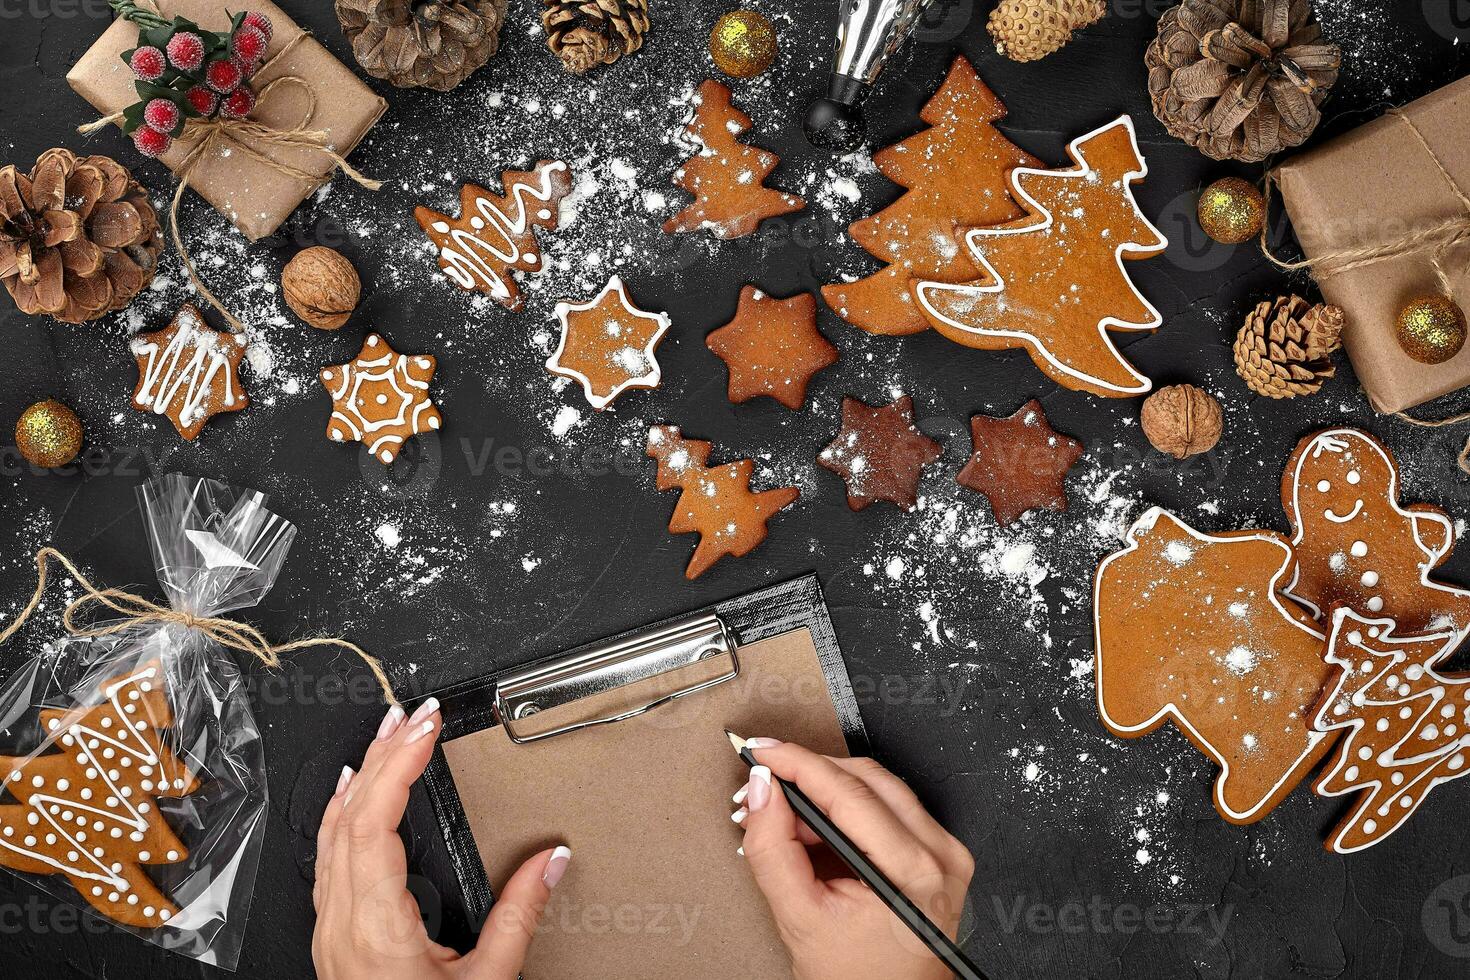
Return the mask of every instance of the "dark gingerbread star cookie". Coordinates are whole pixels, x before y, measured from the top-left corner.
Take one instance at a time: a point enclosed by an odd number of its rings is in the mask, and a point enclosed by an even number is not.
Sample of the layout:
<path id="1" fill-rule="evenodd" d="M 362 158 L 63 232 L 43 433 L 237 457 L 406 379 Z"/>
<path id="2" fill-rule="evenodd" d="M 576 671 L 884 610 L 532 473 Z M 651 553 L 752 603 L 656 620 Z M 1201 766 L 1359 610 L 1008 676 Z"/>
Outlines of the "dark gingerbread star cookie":
<path id="1" fill-rule="evenodd" d="M 838 352 L 816 328 L 815 298 L 807 292 L 783 300 L 771 297 L 749 284 L 742 289 L 736 314 L 732 321 L 707 335 L 707 346 L 728 365 L 730 373 L 728 395 L 734 404 L 767 395 L 794 411 L 801 409 L 811 377 L 838 360 Z"/>
<path id="2" fill-rule="evenodd" d="M 1050 426 L 1039 401 L 1033 398 L 1007 419 L 978 415 L 971 418 L 973 454 L 957 476 L 958 483 L 989 498 L 998 525 L 1006 526 L 1021 518 L 1028 510 L 1040 508 L 1062 511 L 1068 506 L 1064 486 L 1067 473 L 1085 450 L 1079 441 L 1057 433 Z"/>
<path id="3" fill-rule="evenodd" d="M 914 424 L 912 398 L 904 394 L 887 406 L 872 407 L 853 397 L 843 398 L 843 425 L 833 442 L 818 454 L 818 463 L 841 476 L 847 484 L 849 506 L 855 512 L 879 500 L 889 501 L 910 512 L 916 506 L 918 485 L 923 467 L 939 458 L 943 452 L 940 443 L 922 434 Z"/>

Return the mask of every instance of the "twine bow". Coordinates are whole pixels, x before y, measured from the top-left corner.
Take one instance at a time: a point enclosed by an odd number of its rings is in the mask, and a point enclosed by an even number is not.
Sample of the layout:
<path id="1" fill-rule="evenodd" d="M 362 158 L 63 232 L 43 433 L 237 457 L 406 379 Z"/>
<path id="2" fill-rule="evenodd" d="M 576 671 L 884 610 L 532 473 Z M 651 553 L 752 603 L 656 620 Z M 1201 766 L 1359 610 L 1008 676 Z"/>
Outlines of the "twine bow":
<path id="1" fill-rule="evenodd" d="M 339 638 L 315 637 L 272 645 L 259 630 L 249 624 L 221 617 L 202 617 L 168 607 L 122 589 L 98 589 L 60 550 L 47 546 L 37 551 L 35 558 L 38 571 L 36 590 L 26 606 L 0 634 L 0 645 L 17 633 L 39 607 L 47 585 L 49 561 L 54 559 L 69 573 L 83 591 L 82 595 L 68 604 L 62 614 L 63 627 L 74 636 L 82 638 L 99 638 L 150 625 L 182 627 L 196 632 L 225 648 L 252 656 L 270 669 L 279 669 L 282 655 L 313 647 L 334 646 L 354 653 L 369 667 L 390 705 L 399 703 L 380 661 L 352 642 Z M 95 604 L 113 611 L 118 618 L 102 622 L 78 619 L 81 611 Z"/>
<path id="2" fill-rule="evenodd" d="M 294 75 L 282 75 L 265 84 L 257 95 L 256 110 L 265 104 L 272 93 L 291 85 L 299 86 L 307 95 L 308 104 L 301 121 L 293 127 L 280 129 L 250 118 L 236 119 L 194 117 L 187 120 L 180 139 L 198 139 L 174 172 L 180 178 L 170 206 L 170 230 L 175 247 L 183 261 L 191 283 L 203 298 L 224 317 L 234 332 L 244 332 L 243 323 L 229 311 L 202 282 L 189 252 L 182 242 L 178 217 L 181 200 L 196 167 L 213 153 L 238 152 L 286 177 L 312 184 L 321 182 L 322 175 L 282 162 L 267 154 L 265 148 L 313 150 L 328 157 L 336 168 L 361 186 L 376 191 L 382 183 L 366 176 L 351 165 L 329 145 L 330 134 L 325 130 L 308 128 L 317 110 L 316 94 L 304 79 Z M 302 31 L 257 70 L 257 76 L 286 57 L 308 34 Z M 77 128 L 79 133 L 88 134 L 124 119 L 124 111 L 117 112 Z"/>

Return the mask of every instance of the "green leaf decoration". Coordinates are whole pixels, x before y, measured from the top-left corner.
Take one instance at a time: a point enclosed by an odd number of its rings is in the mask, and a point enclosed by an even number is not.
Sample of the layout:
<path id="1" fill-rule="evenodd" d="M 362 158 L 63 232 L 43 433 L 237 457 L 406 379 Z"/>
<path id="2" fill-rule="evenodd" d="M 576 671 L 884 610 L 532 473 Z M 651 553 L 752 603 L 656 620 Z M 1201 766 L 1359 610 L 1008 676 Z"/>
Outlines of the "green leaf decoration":
<path id="1" fill-rule="evenodd" d="M 123 130 L 125 134 L 132 135 L 143 123 L 143 113 L 146 103 L 138 102 L 127 107 L 123 112 Z"/>

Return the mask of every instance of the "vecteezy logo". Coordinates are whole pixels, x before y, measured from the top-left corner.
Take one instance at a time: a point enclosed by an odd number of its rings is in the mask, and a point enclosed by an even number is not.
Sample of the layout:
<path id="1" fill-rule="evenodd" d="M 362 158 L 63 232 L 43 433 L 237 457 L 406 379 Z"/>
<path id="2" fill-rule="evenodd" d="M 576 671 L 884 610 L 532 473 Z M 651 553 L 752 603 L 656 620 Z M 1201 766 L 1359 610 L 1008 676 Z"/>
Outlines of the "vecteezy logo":
<path id="1" fill-rule="evenodd" d="M 915 39 L 922 43 L 933 44 L 951 41 L 964 32 L 974 17 L 975 0 L 933 0 L 920 10 L 914 32 Z"/>
<path id="2" fill-rule="evenodd" d="M 367 485 L 376 487 L 387 496 L 397 499 L 411 499 L 422 500 L 437 482 L 442 468 L 442 447 L 438 432 L 426 432 L 407 439 L 392 465 L 385 465 L 373 456 L 365 442 L 361 448 L 358 457 L 359 468 Z"/>
<path id="3" fill-rule="evenodd" d="M 1470 873 L 1447 881 L 1428 896 L 1422 911 L 1422 925 L 1427 937 L 1440 952 L 1452 957 L 1470 959 Z"/>
<path id="4" fill-rule="evenodd" d="M 1167 237 L 1169 243 L 1164 256 L 1182 270 L 1192 272 L 1207 272 L 1216 270 L 1229 261 L 1237 246 L 1222 244 L 1211 239 L 1200 226 L 1197 217 L 1198 191 L 1186 191 L 1175 196 L 1158 215 L 1157 225 Z"/>
<path id="5" fill-rule="evenodd" d="M 1421 9 L 1425 20 L 1434 32 L 1447 40 L 1454 42 L 1470 41 L 1470 0 L 1422 0 Z"/>

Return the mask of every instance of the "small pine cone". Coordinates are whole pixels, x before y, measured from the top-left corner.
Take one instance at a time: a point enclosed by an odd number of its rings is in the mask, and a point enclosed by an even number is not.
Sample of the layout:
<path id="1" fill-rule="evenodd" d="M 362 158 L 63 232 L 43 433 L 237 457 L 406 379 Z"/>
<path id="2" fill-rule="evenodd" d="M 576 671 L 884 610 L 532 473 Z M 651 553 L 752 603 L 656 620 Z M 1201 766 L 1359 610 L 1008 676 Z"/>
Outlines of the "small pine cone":
<path id="1" fill-rule="evenodd" d="M 1277 399 L 1290 398 L 1316 393 L 1336 372 L 1330 357 L 1341 345 L 1344 314 L 1339 307 L 1323 304 L 1312 305 L 1298 296 L 1292 295 L 1260 303 L 1251 313 L 1237 335 L 1233 350 L 1237 372 L 1255 393 Z"/>
<path id="2" fill-rule="evenodd" d="M 1073 32 L 1095 23 L 1105 15 L 1107 10 L 1105 0 L 1002 0 L 990 16 L 987 26 L 998 52 L 1017 62 L 1028 62 L 1042 58 L 1058 50 L 1071 40 Z"/>
<path id="3" fill-rule="evenodd" d="M 648 0 L 545 0 L 541 16 L 549 48 L 560 58 L 567 69 L 577 74 L 583 74 L 600 64 L 611 64 L 640 48 L 649 29 Z"/>

